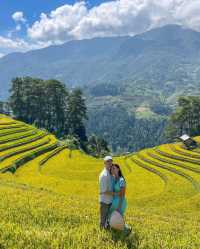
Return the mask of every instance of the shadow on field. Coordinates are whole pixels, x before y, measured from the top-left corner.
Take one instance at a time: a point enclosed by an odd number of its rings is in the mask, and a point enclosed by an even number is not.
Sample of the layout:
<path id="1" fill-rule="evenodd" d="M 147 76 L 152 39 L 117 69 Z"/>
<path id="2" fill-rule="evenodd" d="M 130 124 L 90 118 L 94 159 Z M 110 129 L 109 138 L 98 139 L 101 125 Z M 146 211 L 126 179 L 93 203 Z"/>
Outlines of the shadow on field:
<path id="1" fill-rule="evenodd" d="M 111 229 L 111 233 L 112 239 L 114 242 L 119 242 L 119 241 L 124 244 L 126 244 L 127 248 L 130 249 L 137 249 L 139 244 L 139 237 L 135 230 L 132 230 L 132 231 L 128 236 L 122 232 L 120 231 L 118 231 Z"/>

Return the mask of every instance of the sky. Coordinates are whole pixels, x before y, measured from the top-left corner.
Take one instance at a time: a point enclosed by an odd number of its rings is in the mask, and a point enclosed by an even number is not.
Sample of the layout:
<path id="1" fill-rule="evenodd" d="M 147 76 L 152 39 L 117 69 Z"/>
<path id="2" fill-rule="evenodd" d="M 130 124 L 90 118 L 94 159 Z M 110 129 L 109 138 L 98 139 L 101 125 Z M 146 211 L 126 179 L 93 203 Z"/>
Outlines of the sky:
<path id="1" fill-rule="evenodd" d="M 121 36 L 128 35 L 132 36 L 163 25 L 170 24 L 178 24 L 195 30 L 200 31 L 200 0 L 84 0 L 80 1 L 70 0 L 0 0 L 0 57 L 12 52 L 24 52 L 29 50 L 41 48 L 52 45 L 61 44 L 70 40 L 85 39 L 96 37 Z"/>

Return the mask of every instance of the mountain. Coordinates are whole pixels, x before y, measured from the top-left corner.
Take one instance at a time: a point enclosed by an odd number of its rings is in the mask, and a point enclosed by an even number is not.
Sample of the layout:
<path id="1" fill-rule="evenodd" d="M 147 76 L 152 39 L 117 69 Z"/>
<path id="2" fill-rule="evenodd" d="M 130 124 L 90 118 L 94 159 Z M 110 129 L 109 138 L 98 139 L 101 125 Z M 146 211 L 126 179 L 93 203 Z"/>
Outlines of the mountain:
<path id="1" fill-rule="evenodd" d="M 147 100 L 151 101 L 161 95 L 168 100 L 173 100 L 179 94 L 185 94 L 196 93 L 200 91 L 200 83 L 199 79 L 200 73 L 200 33 L 182 27 L 177 25 L 168 25 L 163 27 L 151 30 L 142 34 L 131 37 L 98 38 L 85 40 L 71 41 L 59 46 L 51 46 L 43 49 L 21 53 L 12 53 L 0 59 L 0 98 L 5 99 L 8 95 L 8 91 L 11 79 L 17 76 L 28 76 L 44 78 L 55 78 L 62 81 L 68 86 L 87 86 L 89 95 L 95 95 L 92 97 L 112 96 L 112 89 L 122 102 L 127 99 L 134 98 L 133 105 L 139 106 Z M 109 84 L 111 87 L 111 92 L 104 91 Z"/>
<path id="2" fill-rule="evenodd" d="M 131 37 L 123 37 L 97 38 L 85 40 L 71 41 L 59 46 L 51 46 L 43 49 L 21 53 L 12 53 L 0 59 L 0 99 L 6 99 L 9 95 L 8 91 L 13 77 L 31 76 L 46 79 L 54 78 L 63 82 L 69 87 L 80 86 L 83 90 L 86 97 L 89 119 L 86 125 L 87 134 L 90 135 L 94 133 L 106 139 L 115 152 L 134 151 L 166 142 L 163 134 L 166 124 L 168 116 L 176 105 L 177 97 L 181 95 L 200 95 L 200 33 L 177 25 L 168 25 Z"/>
<path id="3" fill-rule="evenodd" d="M 65 82 L 68 86 L 81 85 L 94 82 L 101 77 L 101 74 L 106 71 L 106 64 L 119 48 L 120 46 L 127 38 L 123 37 L 124 38 L 98 38 L 90 40 L 72 41 L 59 46 L 51 46 L 46 48 L 25 53 L 12 53 L 0 59 L 0 70 L 2 73 L 0 77 L 0 86 L 4 93 L 0 97 L 7 96 L 7 91 L 9 87 L 10 81 L 13 77 L 20 76 L 28 76 L 44 78 L 44 79 L 51 78 L 55 78 Z"/>

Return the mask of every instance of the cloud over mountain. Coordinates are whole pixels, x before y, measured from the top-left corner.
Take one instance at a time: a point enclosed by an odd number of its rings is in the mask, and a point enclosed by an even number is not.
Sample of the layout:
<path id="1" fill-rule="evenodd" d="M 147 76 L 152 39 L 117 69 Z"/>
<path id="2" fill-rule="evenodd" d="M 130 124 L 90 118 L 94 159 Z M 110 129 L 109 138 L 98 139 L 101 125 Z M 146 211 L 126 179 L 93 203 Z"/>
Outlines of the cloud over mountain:
<path id="1" fill-rule="evenodd" d="M 54 44 L 60 44 L 69 40 L 99 37 L 133 35 L 145 32 L 145 31 L 168 24 L 178 24 L 195 30 L 200 31 L 200 18 L 199 14 L 200 10 L 200 0 L 116 0 L 112 0 L 90 8 L 86 1 L 78 2 L 72 5 L 67 4 L 59 7 L 53 10 L 49 13 L 41 13 L 40 18 L 33 23 L 28 23 L 24 16 L 24 13 L 20 11 L 13 14 L 12 17 L 18 25 L 15 30 L 21 30 L 19 23 L 27 22 L 26 29 L 26 36 L 13 40 L 11 40 L 11 37 L 0 37 L 0 52 L 3 53 L 10 51 L 10 47 L 14 47 L 13 51 L 25 51 L 29 49 L 47 46 Z M 7 46 L 6 45 L 5 41 L 10 38 L 8 41 L 7 49 L 1 50 Z"/>
<path id="2" fill-rule="evenodd" d="M 80 39 L 96 37 L 114 36 L 129 35 L 133 35 L 144 32 L 150 29 L 168 24 L 178 24 L 186 26 L 200 31 L 200 19 L 199 15 L 200 7 L 200 1 L 196 0 L 163 0 L 159 1 L 155 0 L 118 0 L 116 1 L 110 1 L 89 9 L 86 2 L 80 2 L 73 5 L 65 5 L 58 8 L 47 14 L 42 13 L 39 20 L 34 23 L 28 30 L 28 36 L 32 39 L 42 41 L 50 41 L 53 43 L 58 43 L 72 39 Z"/>

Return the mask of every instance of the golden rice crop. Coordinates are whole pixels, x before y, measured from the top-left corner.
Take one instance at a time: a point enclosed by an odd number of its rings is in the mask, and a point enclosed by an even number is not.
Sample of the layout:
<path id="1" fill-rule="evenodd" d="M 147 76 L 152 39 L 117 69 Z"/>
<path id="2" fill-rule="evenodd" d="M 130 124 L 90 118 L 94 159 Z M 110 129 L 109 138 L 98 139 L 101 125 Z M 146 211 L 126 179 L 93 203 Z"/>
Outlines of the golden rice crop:
<path id="1" fill-rule="evenodd" d="M 128 238 L 116 231 L 103 231 L 99 229 L 98 222 L 99 209 L 98 200 L 98 176 L 103 167 L 103 161 L 89 156 L 75 149 L 72 153 L 66 148 L 48 160 L 44 165 L 40 166 L 39 162 L 52 152 L 47 152 L 22 165 L 17 170 L 14 174 L 8 172 L 0 175 L 0 248 L 16 249 L 27 248 L 56 249 L 60 248 L 85 249 L 105 248 L 110 249 L 128 248 L 149 249 L 200 249 L 200 193 L 195 184 L 200 184 L 200 176 L 198 172 L 198 165 L 191 162 L 187 162 L 175 159 L 173 155 L 182 155 L 172 150 L 169 145 L 163 145 L 158 148 L 170 154 L 170 158 L 160 154 L 155 148 L 147 149 L 133 155 L 113 158 L 115 162 L 120 164 L 127 181 L 127 196 L 128 206 L 126 214 L 126 222 L 133 227 L 133 232 Z M 10 157 L 0 164 L 0 168 L 14 161 L 29 151 Z M 38 143 L 38 141 L 3 151 L 1 155 Z M 8 124 L 14 120 L 4 116 L 0 118 L 0 123 Z M 184 151 L 180 144 L 175 144 L 177 150 Z M 53 141 L 57 141 L 54 136 L 48 135 Z M 161 174 L 167 177 L 165 181 L 161 178 Z M 10 134 L 9 138 L 15 137 L 17 134 Z M 140 165 L 145 165 L 151 172 Z M 0 148 L 6 145 L 0 143 Z M 7 144 L 11 145 L 12 141 Z"/>

